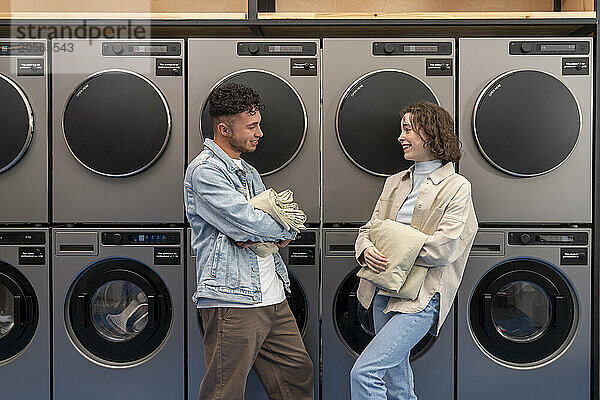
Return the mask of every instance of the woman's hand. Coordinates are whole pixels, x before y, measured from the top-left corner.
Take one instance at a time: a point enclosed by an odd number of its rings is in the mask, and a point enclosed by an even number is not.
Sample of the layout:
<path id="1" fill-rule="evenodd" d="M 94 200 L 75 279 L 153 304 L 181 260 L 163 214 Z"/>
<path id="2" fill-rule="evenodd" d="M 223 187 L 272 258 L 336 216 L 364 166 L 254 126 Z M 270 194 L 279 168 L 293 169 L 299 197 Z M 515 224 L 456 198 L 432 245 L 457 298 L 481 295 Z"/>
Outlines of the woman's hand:
<path id="1" fill-rule="evenodd" d="M 378 250 L 377 250 L 375 246 L 372 246 L 365 249 L 363 255 L 364 253 L 364 259 L 367 266 L 369 268 L 376 273 L 381 273 L 379 272 L 385 271 L 388 262 L 385 256 Z"/>

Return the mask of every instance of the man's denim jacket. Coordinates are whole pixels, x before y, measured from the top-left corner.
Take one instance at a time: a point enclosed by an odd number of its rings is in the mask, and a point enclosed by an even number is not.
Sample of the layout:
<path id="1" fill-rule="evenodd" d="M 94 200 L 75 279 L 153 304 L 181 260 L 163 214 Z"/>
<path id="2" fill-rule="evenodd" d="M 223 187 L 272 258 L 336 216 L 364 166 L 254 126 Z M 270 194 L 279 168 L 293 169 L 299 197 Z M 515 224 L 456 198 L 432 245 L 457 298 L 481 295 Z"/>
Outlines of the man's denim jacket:
<path id="1" fill-rule="evenodd" d="M 260 303 L 262 298 L 257 257 L 251 250 L 236 246 L 235 241 L 272 242 L 295 238 L 295 233 L 286 230 L 265 212 L 254 208 L 248 203 L 246 186 L 251 198 L 266 189 L 257 170 L 242 160 L 241 170 L 213 140 L 205 139 L 204 149 L 189 165 L 185 174 L 184 187 L 185 205 L 187 217 L 192 229 L 192 248 L 196 258 L 197 289 L 193 296 L 194 303 L 199 298 L 207 298 L 251 304 Z M 281 278 L 287 291 L 290 291 L 290 283 L 286 267 L 279 253 L 273 253 L 276 271 Z"/>

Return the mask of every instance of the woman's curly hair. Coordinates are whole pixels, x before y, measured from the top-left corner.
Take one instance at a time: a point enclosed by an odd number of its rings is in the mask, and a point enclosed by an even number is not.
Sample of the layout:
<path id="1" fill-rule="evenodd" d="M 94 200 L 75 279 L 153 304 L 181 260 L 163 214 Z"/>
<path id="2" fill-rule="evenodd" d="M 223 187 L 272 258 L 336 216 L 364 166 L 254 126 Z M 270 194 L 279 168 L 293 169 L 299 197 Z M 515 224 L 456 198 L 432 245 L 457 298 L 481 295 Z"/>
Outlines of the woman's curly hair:
<path id="1" fill-rule="evenodd" d="M 244 112 L 260 111 L 265 107 L 261 102 L 259 93 L 253 89 L 242 84 L 236 83 L 228 83 L 219 87 L 213 91 L 209 98 L 209 114 L 213 122 L 220 117 L 236 115 Z"/>
<path id="2" fill-rule="evenodd" d="M 411 123 L 414 130 L 420 135 L 420 131 L 424 133 L 426 137 L 422 138 L 424 142 L 424 147 L 435 159 L 439 159 L 444 165 L 448 162 L 458 162 L 461 157 L 461 144 L 457 135 L 454 130 L 454 123 L 450 114 L 444 109 L 438 105 L 428 102 L 420 102 L 406 107 L 399 112 L 402 119 L 406 113 L 411 113 Z"/>

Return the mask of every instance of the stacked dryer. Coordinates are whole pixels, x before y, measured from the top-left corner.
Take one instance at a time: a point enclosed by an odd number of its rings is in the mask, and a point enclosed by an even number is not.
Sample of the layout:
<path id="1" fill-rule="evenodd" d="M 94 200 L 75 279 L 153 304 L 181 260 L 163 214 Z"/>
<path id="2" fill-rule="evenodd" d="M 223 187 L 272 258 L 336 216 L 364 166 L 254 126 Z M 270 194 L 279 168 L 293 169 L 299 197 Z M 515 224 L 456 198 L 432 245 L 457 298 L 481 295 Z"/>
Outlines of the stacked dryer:
<path id="1" fill-rule="evenodd" d="M 183 228 L 164 228 L 164 224 L 183 224 L 184 122 L 184 40 L 134 40 L 56 39 L 52 41 L 53 50 L 53 222 L 72 225 L 53 229 L 53 396 L 60 399 L 103 398 L 184 398 L 184 252 Z"/>
<path id="2" fill-rule="evenodd" d="M 459 92 L 461 121 L 459 133 L 466 154 L 460 161 L 460 172 L 471 181 L 475 208 L 480 224 L 504 228 L 480 229 L 459 291 L 458 394 L 459 399 L 496 399 L 589 398 L 590 379 L 591 257 L 589 250 L 592 239 L 590 229 L 569 227 L 591 224 L 592 168 L 592 38 L 486 38 L 459 40 L 460 70 Z"/>
<path id="3" fill-rule="evenodd" d="M 53 221 L 57 223 L 141 223 L 183 223 L 182 177 L 184 172 L 184 89 L 183 64 L 184 40 L 145 40 L 129 41 L 77 39 L 54 39 L 52 45 L 55 50 L 53 58 Z"/>
<path id="4" fill-rule="evenodd" d="M 322 321 L 322 400 L 349 398 L 349 373 L 356 358 L 374 336 L 372 310 L 365 310 L 356 299 L 358 265 L 354 257 L 354 244 L 358 227 L 369 219 L 386 177 L 408 168 L 412 164 L 404 160 L 402 149 L 397 139 L 400 134 L 400 110 L 410 104 L 425 100 L 439 104 L 453 115 L 455 94 L 454 61 L 454 39 L 347 39 L 323 39 L 323 216 Z M 415 390 L 420 399 L 451 399 L 454 392 L 454 322 L 453 311 L 445 323 L 439 338 L 428 335 L 413 349 L 411 358 L 415 374 Z"/>
<path id="5" fill-rule="evenodd" d="M 2 198 L 0 205 L 0 224 L 48 223 L 48 138 L 47 119 L 48 97 L 46 40 L 32 40 L 0 39 L 0 116 L 2 127 L 0 138 L 0 191 Z"/>
<path id="6" fill-rule="evenodd" d="M 319 389 L 318 367 L 319 363 L 319 262 L 318 251 L 320 212 L 319 204 L 320 190 L 319 136 L 320 130 L 320 51 L 319 39 L 188 39 L 188 49 L 190 70 L 188 76 L 188 162 L 194 159 L 203 148 L 204 139 L 213 137 L 212 127 L 208 113 L 208 99 L 213 90 L 221 85 L 232 82 L 244 84 L 257 90 L 265 107 L 262 113 L 261 128 L 264 134 L 255 152 L 242 154 L 242 158 L 255 167 L 261 175 L 266 187 L 279 191 L 289 188 L 294 192 L 294 199 L 307 214 L 307 226 L 312 227 L 280 252 L 289 268 L 293 291 L 288 298 L 302 334 L 308 352 L 315 366 L 315 394 Z M 191 258 L 188 263 L 188 292 L 186 298 L 188 305 L 188 399 L 195 399 L 204 372 L 201 336 L 198 314 L 191 299 L 196 283 L 195 260 Z M 246 389 L 246 399 L 266 399 L 266 395 L 254 373 L 250 373 Z"/>

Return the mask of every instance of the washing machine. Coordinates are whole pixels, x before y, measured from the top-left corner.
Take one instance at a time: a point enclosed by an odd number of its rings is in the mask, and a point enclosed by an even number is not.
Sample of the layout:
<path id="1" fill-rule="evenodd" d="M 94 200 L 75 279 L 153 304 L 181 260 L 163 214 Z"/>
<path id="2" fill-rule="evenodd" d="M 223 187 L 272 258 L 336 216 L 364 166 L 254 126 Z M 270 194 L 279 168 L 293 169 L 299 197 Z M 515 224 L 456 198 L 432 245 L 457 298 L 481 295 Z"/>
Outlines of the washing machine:
<path id="1" fill-rule="evenodd" d="M 509 398 L 517 400 L 558 399 L 590 399 L 591 343 L 591 240 L 591 229 L 559 228 L 527 228 L 501 229 L 483 228 L 477 234 L 459 291 L 458 356 L 458 398 L 462 400 L 479 399 L 499 400 Z"/>
<path id="2" fill-rule="evenodd" d="M 322 400 L 350 399 L 350 371 L 356 359 L 374 337 L 372 306 L 366 310 L 359 302 L 356 295 L 360 279 L 355 275 L 361 268 L 355 259 L 354 244 L 358 233 L 358 229 L 323 228 L 324 244 L 322 270 Z M 410 359 L 414 374 L 415 392 L 420 400 L 454 399 L 454 360 L 455 356 L 454 347 L 454 306 L 445 320 L 438 337 L 428 334 L 412 349 Z"/>
<path id="3" fill-rule="evenodd" d="M 183 183 L 185 148 L 184 70 L 183 66 L 184 40 L 138 40 L 54 39 L 52 64 L 53 138 L 53 221 L 59 223 L 183 223 Z"/>
<path id="4" fill-rule="evenodd" d="M 47 114 L 48 100 L 46 40 L 0 39 L 0 119 L 2 123 L 2 133 L 0 137 L 0 191 L 2 195 L 2 201 L 0 205 L 0 223 L 48 223 L 48 137 Z"/>
<path id="5" fill-rule="evenodd" d="M 2 398 L 11 399 L 50 399 L 50 307 L 49 284 L 50 271 L 49 254 L 49 230 L 45 228 L 2 228 L 0 232 L 0 383 Z"/>
<path id="6" fill-rule="evenodd" d="M 421 101 L 428 101 L 439 104 L 454 116 L 455 90 L 454 63 L 454 39 L 416 39 L 412 38 L 374 39 L 345 38 L 341 39 L 323 39 L 323 154 L 323 223 L 351 223 L 362 224 L 369 219 L 378 196 L 381 192 L 386 177 L 408 168 L 413 164 L 404 159 L 402 148 L 397 139 L 400 134 L 400 111 L 407 105 Z"/>
<path id="7" fill-rule="evenodd" d="M 53 399 L 181 399 L 185 397 L 184 326 L 184 233 L 183 229 L 120 228 L 116 229 L 84 228 L 55 228 L 53 232 Z"/>
<path id="8" fill-rule="evenodd" d="M 286 292 L 286 296 L 304 340 L 305 346 L 314 364 L 315 392 L 315 398 L 318 398 L 319 388 L 319 353 L 320 343 L 319 292 L 320 288 L 319 253 L 319 229 L 309 229 L 302 232 L 285 248 L 279 250 L 287 266 L 291 284 L 291 294 Z M 185 297 L 187 304 L 187 400 L 194 400 L 198 398 L 200 384 L 206 371 L 205 367 L 202 337 L 203 333 L 202 324 L 196 304 L 191 301 L 192 296 L 196 289 L 196 259 L 191 248 L 191 229 L 188 228 L 187 238 L 188 242 L 187 255 L 187 292 Z M 248 377 L 245 394 L 245 398 L 249 400 L 269 400 L 255 372 L 251 371 Z"/>
<path id="9" fill-rule="evenodd" d="M 592 38 L 565 38 L 472 38 L 459 40 L 460 63 L 459 76 L 460 137 L 465 153 L 459 164 L 459 172 L 472 182 L 473 200 L 480 223 L 530 224 L 535 223 L 592 223 L 592 169 L 593 73 Z"/>
<path id="10" fill-rule="evenodd" d="M 318 39 L 203 39 L 193 38 L 188 40 L 189 67 L 188 82 L 189 93 L 188 110 L 188 162 L 194 159 L 203 148 L 203 138 L 213 138 L 212 126 L 208 112 L 208 98 L 215 88 L 231 82 L 244 84 L 258 91 L 265 106 L 262 112 L 261 128 L 264 134 L 255 152 L 242 154 L 242 158 L 256 168 L 263 178 L 265 185 L 279 191 L 289 188 L 293 191 L 295 200 L 306 213 L 308 223 L 317 224 L 320 220 L 319 204 L 320 180 L 319 152 L 320 146 L 320 47 Z"/>

